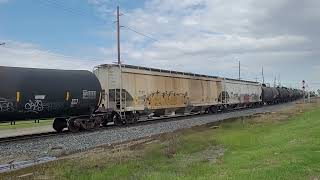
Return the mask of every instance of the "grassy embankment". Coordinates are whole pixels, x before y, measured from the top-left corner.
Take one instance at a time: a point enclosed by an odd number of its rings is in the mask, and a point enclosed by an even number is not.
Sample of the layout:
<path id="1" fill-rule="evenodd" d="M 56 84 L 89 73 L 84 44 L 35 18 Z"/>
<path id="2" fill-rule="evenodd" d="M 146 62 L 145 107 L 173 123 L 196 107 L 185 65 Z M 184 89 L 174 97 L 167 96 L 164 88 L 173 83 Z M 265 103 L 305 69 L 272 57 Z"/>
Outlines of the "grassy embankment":
<path id="1" fill-rule="evenodd" d="M 34 120 L 26 120 L 16 121 L 16 124 L 14 125 L 10 125 L 10 122 L 2 123 L 0 123 L 0 130 L 14 129 L 29 128 L 42 126 L 51 125 L 53 121 L 53 119 L 49 118 L 51 119 L 48 119 L 40 120 L 39 123 L 34 123 Z"/>
<path id="2" fill-rule="evenodd" d="M 217 130 L 215 125 L 200 127 L 161 136 L 150 142 L 124 149 L 119 151 L 101 148 L 90 152 L 84 153 L 38 167 L 26 169 L 16 173 L 21 175 L 32 172 L 34 176 L 44 176 L 56 179 L 309 179 L 320 178 L 320 109 L 318 105 L 303 112 L 297 108 L 286 112 L 261 115 L 249 118 L 244 118 L 219 124 Z"/>

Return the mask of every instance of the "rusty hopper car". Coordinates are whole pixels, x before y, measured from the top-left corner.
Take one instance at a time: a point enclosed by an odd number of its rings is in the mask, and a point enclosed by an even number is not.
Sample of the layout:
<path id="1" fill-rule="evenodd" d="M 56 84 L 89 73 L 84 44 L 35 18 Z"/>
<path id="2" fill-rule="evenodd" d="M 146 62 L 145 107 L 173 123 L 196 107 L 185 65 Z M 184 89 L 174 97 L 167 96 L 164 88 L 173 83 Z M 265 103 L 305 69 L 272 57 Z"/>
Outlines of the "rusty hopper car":
<path id="1" fill-rule="evenodd" d="M 218 100 L 222 89 L 221 78 L 196 74 L 172 71 L 128 65 L 123 65 L 108 64 L 97 66 L 94 72 L 100 81 L 102 88 L 105 92 L 105 95 L 102 99 L 102 103 L 108 108 L 116 110 L 121 117 L 116 117 L 130 121 L 135 120 L 135 117 L 140 116 L 143 114 L 152 114 L 153 116 L 172 115 L 180 113 L 182 114 L 205 111 L 211 108 L 215 110 L 220 104 Z"/>
<path id="2" fill-rule="evenodd" d="M 227 105 L 228 108 L 245 107 L 259 106 L 262 102 L 262 96 L 261 98 L 262 91 L 261 86 L 259 83 L 255 82 L 240 80 L 230 79 L 224 79 L 223 82 L 223 91 L 219 98 L 220 101 Z"/>
<path id="3" fill-rule="evenodd" d="M 90 114 L 98 105 L 101 88 L 100 83 L 93 73 L 89 71 L 73 70 L 36 69 L 32 68 L 4 67 L 0 65 L 0 80 L 1 84 L 0 91 L 0 120 L 10 120 L 45 117 L 68 116 L 86 114 Z"/>

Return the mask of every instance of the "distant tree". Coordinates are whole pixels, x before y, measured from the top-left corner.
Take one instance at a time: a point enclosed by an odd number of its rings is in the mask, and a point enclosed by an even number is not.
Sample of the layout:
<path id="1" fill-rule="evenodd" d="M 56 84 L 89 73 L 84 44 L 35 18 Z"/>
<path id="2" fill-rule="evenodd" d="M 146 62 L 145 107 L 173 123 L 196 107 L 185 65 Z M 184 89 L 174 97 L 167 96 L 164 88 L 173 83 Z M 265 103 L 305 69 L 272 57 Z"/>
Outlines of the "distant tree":
<path id="1" fill-rule="evenodd" d="M 317 90 L 319 97 L 320 95 L 320 89 Z"/>

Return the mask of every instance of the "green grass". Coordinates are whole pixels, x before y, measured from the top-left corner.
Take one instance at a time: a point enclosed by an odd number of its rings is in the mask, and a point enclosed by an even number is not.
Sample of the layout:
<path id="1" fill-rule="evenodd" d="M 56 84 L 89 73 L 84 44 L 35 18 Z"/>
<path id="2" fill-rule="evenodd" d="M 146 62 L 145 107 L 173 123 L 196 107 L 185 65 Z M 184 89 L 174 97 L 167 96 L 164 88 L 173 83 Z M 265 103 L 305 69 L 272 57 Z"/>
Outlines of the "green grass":
<path id="1" fill-rule="evenodd" d="M 138 155 L 125 154 L 129 157 L 119 160 L 119 157 L 107 157 L 100 154 L 96 154 L 97 157 L 90 159 L 87 158 L 71 160 L 65 160 L 53 163 L 44 167 L 42 174 L 49 174 L 58 179 L 163 179 L 167 180 L 176 179 L 251 179 L 310 179 L 320 177 L 320 109 L 314 109 L 285 121 L 269 122 L 256 122 L 252 120 L 228 122 L 222 123 L 218 129 L 204 128 L 195 129 L 176 134 L 168 140 L 154 143 L 144 146 Z M 210 162 L 206 157 L 206 152 L 213 147 L 224 147 L 225 153 L 222 157 L 220 156 L 215 163 Z M 134 152 L 130 150 L 126 153 Z M 174 156 L 169 156 L 171 152 Z"/>
<path id="2" fill-rule="evenodd" d="M 10 125 L 10 122 L 4 123 L 0 123 L 0 130 L 13 129 L 29 128 L 42 126 L 51 125 L 53 121 L 53 119 L 49 118 L 51 119 L 48 119 L 40 120 L 39 123 L 34 123 L 34 120 L 30 120 L 16 121 L 16 124 L 14 125 Z"/>

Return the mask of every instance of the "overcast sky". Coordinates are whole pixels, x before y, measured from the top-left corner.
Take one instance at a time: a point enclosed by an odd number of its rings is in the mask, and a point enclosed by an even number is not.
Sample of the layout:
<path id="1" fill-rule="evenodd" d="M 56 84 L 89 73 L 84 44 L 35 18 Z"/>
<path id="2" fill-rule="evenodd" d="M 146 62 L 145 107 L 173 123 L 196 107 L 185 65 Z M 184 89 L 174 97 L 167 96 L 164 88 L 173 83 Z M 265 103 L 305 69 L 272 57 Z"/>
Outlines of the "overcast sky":
<path id="1" fill-rule="evenodd" d="M 285 86 L 300 87 L 303 79 L 307 81 L 311 88 L 320 88 L 320 66 L 319 55 L 320 40 L 319 36 L 320 28 L 320 0 L 314 0 L 174 0 L 136 0 L 67 0 L 0 0 L 0 42 L 6 42 L 6 46 L 0 46 L 0 65 L 11 66 L 69 69 L 86 69 L 90 70 L 97 64 L 116 62 L 115 19 L 116 4 L 120 5 L 122 14 L 121 19 L 121 38 L 122 62 L 128 64 L 148 66 L 161 68 L 237 78 L 238 74 L 238 61 L 241 60 L 241 76 L 245 79 L 262 81 L 261 70 L 264 66 L 265 80 L 273 85 L 276 76 Z M 128 27 L 148 36 L 143 36 L 125 28 Z"/>

